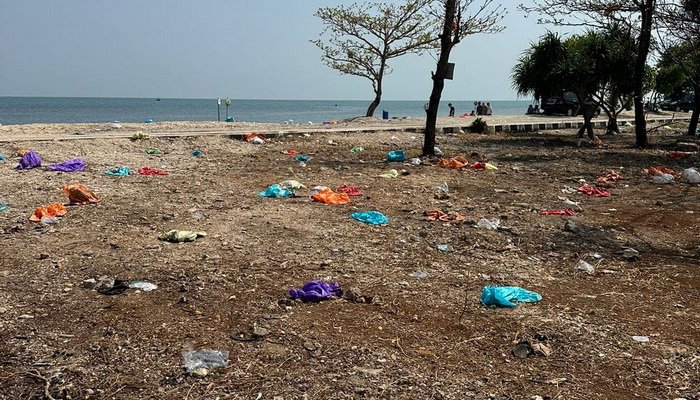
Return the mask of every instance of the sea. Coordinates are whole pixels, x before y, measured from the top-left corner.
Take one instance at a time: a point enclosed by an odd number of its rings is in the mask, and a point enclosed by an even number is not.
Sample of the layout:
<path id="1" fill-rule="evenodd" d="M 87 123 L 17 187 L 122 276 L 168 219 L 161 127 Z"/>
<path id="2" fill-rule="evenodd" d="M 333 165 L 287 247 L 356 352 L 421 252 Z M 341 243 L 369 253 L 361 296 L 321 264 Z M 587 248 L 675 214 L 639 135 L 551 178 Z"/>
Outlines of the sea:
<path id="1" fill-rule="evenodd" d="M 364 116 L 371 101 L 349 100 L 260 100 L 232 99 L 230 107 L 226 108 L 224 100 L 217 107 L 217 99 L 145 98 L 70 97 L 0 97 L 0 124 L 5 125 L 41 123 L 97 123 L 112 122 L 137 123 L 148 121 L 224 121 L 228 117 L 236 121 L 268 123 L 318 123 Z M 424 101 L 407 101 L 387 100 L 381 102 L 374 115 L 378 118 L 408 118 L 425 116 Z M 517 115 L 524 114 L 530 101 L 524 100 L 492 100 L 484 99 L 491 103 L 494 115 Z M 439 116 L 447 116 L 449 101 L 456 107 L 456 115 L 470 112 L 475 108 L 473 100 L 446 100 L 440 103 Z"/>

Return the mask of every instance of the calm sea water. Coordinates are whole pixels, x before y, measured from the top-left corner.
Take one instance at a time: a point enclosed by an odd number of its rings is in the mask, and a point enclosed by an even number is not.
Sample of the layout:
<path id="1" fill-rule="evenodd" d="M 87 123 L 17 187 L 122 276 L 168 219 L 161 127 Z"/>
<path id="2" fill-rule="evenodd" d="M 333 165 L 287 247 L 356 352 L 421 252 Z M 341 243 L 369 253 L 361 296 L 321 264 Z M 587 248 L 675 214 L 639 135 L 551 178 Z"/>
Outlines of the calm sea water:
<path id="1" fill-rule="evenodd" d="M 216 99 L 170 99 L 164 98 L 157 102 L 155 98 L 92 98 L 70 97 L 0 97 L 0 124 L 109 122 L 113 121 L 128 122 L 142 122 L 147 119 L 158 121 L 217 121 L 217 108 Z M 320 101 L 308 100 L 234 100 L 227 113 L 237 121 L 283 123 L 291 120 L 297 123 L 321 123 L 325 121 L 364 116 L 370 101 L 324 100 Z M 374 115 L 381 118 L 386 109 L 389 118 L 418 117 L 424 116 L 424 101 L 382 101 Z M 494 115 L 516 115 L 525 113 L 529 100 L 517 100 L 515 101 L 491 101 Z M 470 111 L 474 108 L 473 101 L 446 101 L 441 102 L 440 115 L 447 116 L 448 112 L 447 102 L 452 102 L 455 106 L 457 115 Z M 220 109 L 222 122 L 226 116 L 226 108 L 222 101 Z"/>

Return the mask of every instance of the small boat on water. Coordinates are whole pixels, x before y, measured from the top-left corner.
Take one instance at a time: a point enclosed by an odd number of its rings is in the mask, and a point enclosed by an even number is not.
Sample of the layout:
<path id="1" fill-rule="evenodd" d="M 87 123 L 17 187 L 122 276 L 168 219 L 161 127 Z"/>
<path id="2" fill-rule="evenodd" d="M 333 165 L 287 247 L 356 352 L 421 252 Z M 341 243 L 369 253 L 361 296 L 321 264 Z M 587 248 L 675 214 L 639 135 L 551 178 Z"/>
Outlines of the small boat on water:
<path id="1" fill-rule="evenodd" d="M 161 98 L 158 97 L 157 99 L 156 97 L 156 101 L 161 101 Z"/>

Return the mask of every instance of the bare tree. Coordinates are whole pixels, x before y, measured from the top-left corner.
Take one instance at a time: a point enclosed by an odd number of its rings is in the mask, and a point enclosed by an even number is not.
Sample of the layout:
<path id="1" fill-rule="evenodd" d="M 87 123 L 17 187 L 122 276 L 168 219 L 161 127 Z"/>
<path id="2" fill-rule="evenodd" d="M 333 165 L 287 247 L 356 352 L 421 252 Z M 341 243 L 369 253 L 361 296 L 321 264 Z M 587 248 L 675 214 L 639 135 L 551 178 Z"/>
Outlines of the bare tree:
<path id="1" fill-rule="evenodd" d="M 635 124 L 636 145 L 640 147 L 646 147 L 648 143 L 644 105 L 643 101 L 646 63 L 652 38 L 651 33 L 657 10 L 657 0 L 532 0 L 532 5 L 521 4 L 519 8 L 529 13 L 535 12 L 541 15 L 540 23 L 569 26 L 584 26 L 604 29 L 609 26 L 615 24 L 626 26 L 632 31 L 636 32 L 636 41 L 637 45 L 633 73 Z"/>
<path id="2" fill-rule="evenodd" d="M 440 46 L 436 69 L 432 74 L 433 86 L 427 110 L 425 134 L 422 154 L 426 156 L 435 156 L 435 139 L 438 108 L 447 74 L 450 54 L 453 48 L 467 36 L 479 33 L 497 33 L 504 29 L 499 23 L 505 15 L 505 10 L 500 4 L 496 4 L 493 0 L 480 0 L 478 5 L 476 0 L 439 0 L 442 9 L 436 9 L 433 13 L 434 17 L 442 22 L 442 28 L 439 36 Z"/>
<path id="3" fill-rule="evenodd" d="M 386 61 L 410 53 L 421 53 L 435 46 L 435 37 L 432 33 L 434 23 L 427 14 L 427 6 L 434 0 L 408 0 L 400 6 L 384 3 L 355 3 L 349 6 L 325 7 L 318 9 L 314 15 L 320 18 L 325 26 L 320 36 L 326 40 L 318 39 L 310 41 L 323 52 L 322 59 L 325 64 L 341 73 L 365 78 L 371 81 L 375 97 L 367 109 L 366 116 L 372 116 L 380 103 L 382 95 L 382 83 L 384 76 L 392 71 Z"/>

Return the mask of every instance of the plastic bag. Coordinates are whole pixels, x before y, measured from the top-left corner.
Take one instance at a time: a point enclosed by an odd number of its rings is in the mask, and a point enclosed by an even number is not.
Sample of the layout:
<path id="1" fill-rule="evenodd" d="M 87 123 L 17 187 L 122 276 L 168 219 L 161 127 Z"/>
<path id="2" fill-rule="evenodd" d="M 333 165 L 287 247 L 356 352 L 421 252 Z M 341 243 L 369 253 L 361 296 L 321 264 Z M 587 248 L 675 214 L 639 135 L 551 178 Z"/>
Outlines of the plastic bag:
<path id="1" fill-rule="evenodd" d="M 38 153 L 30 151 L 21 156 L 17 169 L 26 170 L 36 168 L 41 166 L 42 160 Z"/>
<path id="2" fill-rule="evenodd" d="M 685 181 L 695 184 L 700 183 L 700 173 L 696 170 L 693 168 L 689 168 L 684 170 L 682 175 Z"/>
<path id="3" fill-rule="evenodd" d="M 387 162 L 401 162 L 406 160 L 406 157 L 404 151 L 400 150 L 394 150 L 396 151 L 391 151 L 387 153 Z"/>
<path id="4" fill-rule="evenodd" d="M 313 195 L 312 198 L 314 201 L 329 204 L 338 204 L 336 205 L 344 204 L 348 204 L 350 201 L 349 197 L 347 193 L 336 193 L 327 188 L 326 188 Z"/>
<path id="5" fill-rule="evenodd" d="M 132 174 L 132 172 L 129 168 L 125 166 L 120 166 L 122 167 L 117 167 L 104 171 L 105 175 L 118 177 L 125 176 Z"/>
<path id="6" fill-rule="evenodd" d="M 287 197 L 293 195 L 293 191 L 290 189 L 282 186 L 278 184 L 274 184 L 269 186 L 264 190 L 258 193 L 259 196 L 266 197 L 280 198 Z"/>
<path id="7" fill-rule="evenodd" d="M 483 304 L 488 306 L 492 305 L 502 307 L 515 307 L 517 302 L 537 302 L 542 300 L 542 296 L 537 293 L 529 291 L 519 287 L 503 286 L 505 287 L 489 286 L 485 286 L 482 291 L 481 300 Z"/>
<path id="8" fill-rule="evenodd" d="M 76 204 L 81 205 L 98 203 L 100 200 L 93 192 L 84 185 L 80 183 L 65 184 L 62 189 L 64 193 L 68 198 L 70 204 Z"/>
<path id="9" fill-rule="evenodd" d="M 327 299 L 342 297 L 343 292 L 338 283 L 334 283 L 330 284 L 322 281 L 310 281 L 305 283 L 301 289 L 289 289 L 289 294 L 292 299 L 300 299 L 304 302 L 316 302 Z"/>
<path id="10" fill-rule="evenodd" d="M 500 219 L 496 218 L 495 218 L 491 220 L 485 218 L 481 218 L 477 223 L 477 227 L 480 228 L 485 228 L 491 230 L 497 230 L 501 223 Z"/>
<path id="11" fill-rule="evenodd" d="M 364 148 L 362 147 L 354 147 L 349 151 L 352 153 L 359 153 L 364 151 Z"/>
<path id="12" fill-rule="evenodd" d="M 167 176 L 168 172 L 163 170 L 154 168 L 147 167 L 143 167 L 138 170 L 139 175 L 160 176 Z"/>
<path id="13" fill-rule="evenodd" d="M 143 281 L 131 281 L 128 285 L 129 288 L 141 290 L 145 292 L 149 292 L 154 290 L 158 288 L 159 287 L 155 284 L 149 282 Z"/>
<path id="14" fill-rule="evenodd" d="M 300 155 L 302 154 L 295 156 L 295 160 L 299 162 L 306 162 L 310 160 L 311 158 L 312 157 L 305 155 Z"/>
<path id="15" fill-rule="evenodd" d="M 279 183 L 280 187 L 289 189 L 293 190 L 302 189 L 306 189 L 307 187 L 299 182 L 295 180 L 286 180 Z"/>
<path id="16" fill-rule="evenodd" d="M 85 163 L 81 159 L 77 158 L 75 159 L 69 160 L 62 163 L 49 165 L 47 168 L 52 171 L 69 172 L 77 172 L 85 170 Z"/>
<path id="17" fill-rule="evenodd" d="M 148 155 L 162 155 L 162 151 L 159 149 L 147 149 L 143 151 L 145 152 L 144 153 Z"/>
<path id="18" fill-rule="evenodd" d="M 58 203 L 54 203 L 44 207 L 40 207 L 36 208 L 34 212 L 29 219 L 34 222 L 41 222 L 44 218 L 59 217 L 64 216 L 67 212 L 66 207 L 62 204 Z"/>
<path id="19" fill-rule="evenodd" d="M 673 175 L 664 173 L 661 174 L 652 176 L 652 182 L 656 184 L 668 184 L 673 183 L 674 179 Z"/>
<path id="20" fill-rule="evenodd" d="M 165 241 L 176 243 L 185 242 L 193 242 L 198 238 L 207 236 L 207 233 L 202 231 L 197 232 L 193 231 L 179 230 L 171 230 L 164 233 L 159 236 L 159 239 Z"/>
<path id="21" fill-rule="evenodd" d="M 198 350 L 194 351 L 182 351 L 183 360 L 186 371 L 189 373 L 201 368 L 209 369 L 223 367 L 227 365 L 229 353 L 228 351 L 211 350 Z"/>
<path id="22" fill-rule="evenodd" d="M 341 193 L 345 193 L 349 196 L 361 196 L 363 195 L 362 191 L 358 188 L 354 186 L 348 185 L 342 185 L 337 188 L 337 192 Z"/>
<path id="23" fill-rule="evenodd" d="M 379 225 L 388 224 L 389 220 L 386 216 L 381 213 L 377 211 L 368 211 L 364 212 L 356 212 L 351 214 L 351 217 L 356 220 L 361 222 L 370 224 L 375 225 Z"/>
<path id="24" fill-rule="evenodd" d="M 397 170 L 396 169 L 392 169 L 387 172 L 383 174 L 380 174 L 379 177 L 388 178 L 395 178 L 399 176 L 399 174 Z"/>
<path id="25" fill-rule="evenodd" d="M 577 270 L 585 272 L 589 274 L 594 274 L 595 272 L 595 267 L 589 263 L 583 260 L 579 260 L 576 267 Z"/>

